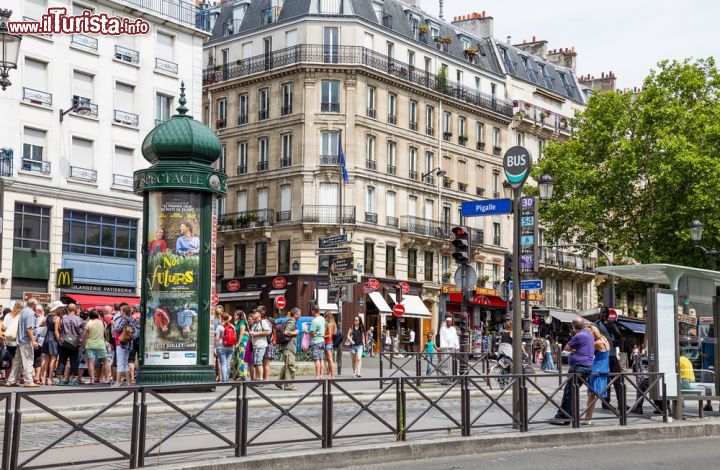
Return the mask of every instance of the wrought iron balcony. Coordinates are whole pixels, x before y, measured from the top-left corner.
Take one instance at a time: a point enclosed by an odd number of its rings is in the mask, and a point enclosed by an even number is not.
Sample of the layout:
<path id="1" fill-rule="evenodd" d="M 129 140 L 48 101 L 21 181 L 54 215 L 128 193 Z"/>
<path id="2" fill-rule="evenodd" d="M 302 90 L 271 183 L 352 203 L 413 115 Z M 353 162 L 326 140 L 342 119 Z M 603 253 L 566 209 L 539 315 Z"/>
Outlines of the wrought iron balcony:
<path id="1" fill-rule="evenodd" d="M 458 136 L 458 144 L 464 146 L 468 145 L 467 144 L 468 138 L 465 136 Z"/>
<path id="2" fill-rule="evenodd" d="M 288 167 L 292 166 L 292 159 L 291 157 L 287 157 L 285 158 L 281 158 L 280 161 L 280 166 L 284 168 L 284 167 Z"/>
<path id="3" fill-rule="evenodd" d="M 258 172 L 263 171 L 267 171 L 269 168 L 269 162 L 265 160 L 266 161 L 259 161 L 257 164 L 257 170 Z"/>
<path id="4" fill-rule="evenodd" d="M 122 61 L 133 64 L 139 64 L 139 52 L 119 45 L 115 45 L 115 58 Z"/>
<path id="5" fill-rule="evenodd" d="M 519 100 L 513 101 L 513 111 L 515 115 L 520 122 L 527 122 L 536 126 L 545 127 L 555 131 L 563 131 L 572 132 L 571 119 L 563 115 L 541 107 L 536 106 L 530 103 Z"/>
<path id="6" fill-rule="evenodd" d="M 386 219 L 386 224 L 389 226 L 394 227 L 398 227 L 398 225 L 399 221 L 397 217 L 387 216 Z"/>
<path id="7" fill-rule="evenodd" d="M 502 148 L 500 147 L 493 147 L 493 155 L 496 156 L 500 156 L 502 151 Z"/>
<path id="8" fill-rule="evenodd" d="M 485 188 L 480 187 L 476 187 L 476 196 L 484 196 Z"/>
<path id="9" fill-rule="evenodd" d="M 418 127 L 418 123 L 413 121 L 410 121 L 409 124 L 409 129 L 413 131 L 417 131 Z"/>
<path id="10" fill-rule="evenodd" d="M 493 239 L 493 245 L 497 246 L 501 246 L 501 237 L 499 236 L 494 236 Z"/>
<path id="11" fill-rule="evenodd" d="M 0 149 L 0 176 L 11 177 L 13 176 L 13 153 L 11 149 Z"/>
<path id="12" fill-rule="evenodd" d="M 258 114 L 258 119 L 261 120 L 265 120 L 269 119 L 269 109 L 262 109 L 264 110 L 260 110 Z"/>
<path id="13" fill-rule="evenodd" d="M 485 149 L 485 142 L 477 142 L 476 145 L 476 150 L 480 151 L 484 151 Z"/>
<path id="14" fill-rule="evenodd" d="M 243 125 L 248 123 L 248 114 L 238 115 L 238 125 Z"/>
<path id="15" fill-rule="evenodd" d="M 372 170 L 376 170 L 376 161 L 372 160 L 366 160 L 366 168 Z"/>
<path id="16" fill-rule="evenodd" d="M 378 220 L 378 214 L 376 213 L 369 212 L 365 212 L 365 222 L 370 223 L 377 224 Z"/>
<path id="17" fill-rule="evenodd" d="M 443 140 L 446 141 L 450 141 L 452 138 L 452 132 L 443 132 Z"/>
<path id="18" fill-rule="evenodd" d="M 392 114 L 389 114 L 388 117 L 388 123 L 394 125 L 396 125 L 397 121 L 397 116 Z"/>
<path id="19" fill-rule="evenodd" d="M 509 117 L 513 114 L 512 102 L 495 97 L 427 72 L 361 46 L 338 46 L 328 47 L 321 45 L 303 44 L 275 51 L 270 54 L 261 54 L 245 59 L 240 63 L 226 66 L 226 70 L 218 70 L 214 67 L 209 67 L 203 71 L 203 81 L 205 85 L 231 80 L 265 72 L 269 69 L 276 69 L 292 66 L 299 63 L 335 63 L 347 65 L 361 65 L 385 74 L 414 86 L 419 86 L 461 101 L 469 105 L 479 107 Z"/>
<path id="20" fill-rule="evenodd" d="M 226 127 L 227 121 L 226 119 L 216 119 L 216 122 L 215 129 L 222 129 Z"/>
<path id="21" fill-rule="evenodd" d="M 334 102 L 323 102 L 325 103 L 321 103 L 321 112 L 333 112 L 337 113 L 340 112 L 340 103 Z"/>
<path id="22" fill-rule="evenodd" d="M 238 165 L 237 168 L 237 175 L 247 174 L 248 170 L 248 168 L 247 164 L 243 164 L 245 165 Z"/>
<path id="23" fill-rule="evenodd" d="M 51 162 L 47 161 L 29 159 L 23 158 L 21 167 L 23 171 L 35 172 L 47 175 L 51 173 Z"/>
<path id="24" fill-rule="evenodd" d="M 458 191 L 467 192 L 467 183 L 464 183 L 458 182 Z"/>
<path id="25" fill-rule="evenodd" d="M 48 106 L 52 106 L 52 94 L 42 91 L 32 89 L 27 87 L 23 87 L 23 100 L 35 104 Z"/>
<path id="26" fill-rule="evenodd" d="M 426 134 L 429 136 L 434 136 L 434 128 L 430 126 L 429 126 L 427 127 L 426 128 Z"/>
<path id="27" fill-rule="evenodd" d="M 164 59 L 156 58 L 155 63 L 155 69 L 173 74 L 178 74 L 178 64 Z"/>
<path id="28" fill-rule="evenodd" d="M 114 112 L 114 121 L 117 123 L 123 124 L 135 127 L 139 127 L 139 117 L 137 114 L 115 109 Z"/>
<path id="29" fill-rule="evenodd" d="M 442 185 L 444 190 L 445 189 L 452 189 L 452 180 L 451 180 L 448 178 L 443 178 Z"/>
<path id="30" fill-rule="evenodd" d="M 392 175 L 396 175 L 397 169 L 397 167 L 393 165 L 388 165 L 387 168 L 387 174 Z"/>
<path id="31" fill-rule="evenodd" d="M 292 105 L 286 105 L 288 106 L 283 106 L 281 109 L 281 115 L 284 116 L 292 114 Z"/>
<path id="32" fill-rule="evenodd" d="M 451 226 L 436 220 L 428 219 L 412 216 L 402 216 L 400 219 L 399 226 L 400 230 L 413 234 L 434 238 L 446 239 L 451 236 Z"/>
<path id="33" fill-rule="evenodd" d="M 71 40 L 71 44 L 78 45 L 96 51 L 98 48 L 98 39 L 93 37 L 81 34 L 73 34 Z"/>
<path id="34" fill-rule="evenodd" d="M 321 155 L 320 158 L 320 165 L 338 165 L 339 163 L 339 156 L 335 155 Z"/>
<path id="35" fill-rule="evenodd" d="M 269 227 L 273 225 L 275 217 L 275 211 L 272 209 L 258 209 L 258 210 L 229 213 L 221 215 L 218 220 L 218 231 L 229 231 L 262 227 Z"/>
<path id="36" fill-rule="evenodd" d="M 374 118 L 376 117 L 376 110 L 373 108 L 367 108 L 366 113 L 367 117 Z"/>
<path id="37" fill-rule="evenodd" d="M 84 168 L 70 165 L 70 171 L 69 178 L 73 180 L 83 181 L 90 182 L 97 182 L 97 170 Z"/>
<path id="38" fill-rule="evenodd" d="M 418 172 L 413 170 L 410 170 L 408 175 L 409 179 L 417 181 L 418 177 Z"/>
<path id="39" fill-rule="evenodd" d="M 548 267 L 552 267 L 563 270 L 567 270 L 580 272 L 595 273 L 597 260 L 594 258 L 586 257 L 576 254 L 549 248 L 539 248 L 539 264 Z"/>
<path id="40" fill-rule="evenodd" d="M 277 222 L 290 221 L 292 218 L 292 211 L 288 210 L 289 211 L 280 211 L 276 213 L 276 216 Z"/>
<path id="41" fill-rule="evenodd" d="M 210 31 L 210 10 L 197 6 L 193 3 L 181 0 L 122 0 L 126 3 L 132 4 L 167 17 L 177 20 L 187 25 L 195 27 L 206 31 Z"/>
<path id="42" fill-rule="evenodd" d="M 302 221 L 305 223 L 315 223 L 333 225 L 339 224 L 340 216 L 339 218 L 340 211 L 337 205 L 307 205 L 302 207 Z M 356 221 L 356 210 L 355 206 L 343 206 L 342 211 L 342 219 L 344 224 L 354 224 Z"/>
<path id="43" fill-rule="evenodd" d="M 133 188 L 133 177 L 125 175 L 117 174 L 113 174 L 113 186 L 128 188 Z"/>
<path id="44" fill-rule="evenodd" d="M 432 174 L 430 175 L 426 175 L 423 180 L 423 181 L 425 184 L 434 185 L 435 183 L 435 179 L 433 175 Z"/>

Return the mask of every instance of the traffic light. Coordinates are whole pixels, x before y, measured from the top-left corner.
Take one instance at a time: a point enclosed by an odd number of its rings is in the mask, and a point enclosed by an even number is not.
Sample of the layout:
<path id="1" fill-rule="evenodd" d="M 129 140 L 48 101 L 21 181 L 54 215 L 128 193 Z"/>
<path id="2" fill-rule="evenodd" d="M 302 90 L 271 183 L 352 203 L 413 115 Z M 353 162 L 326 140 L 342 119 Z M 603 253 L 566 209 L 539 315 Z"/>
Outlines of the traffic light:
<path id="1" fill-rule="evenodd" d="M 505 253 L 504 258 L 504 280 L 507 282 L 512 281 L 514 276 L 513 265 L 513 258 L 511 253 Z"/>
<path id="2" fill-rule="evenodd" d="M 455 237 L 452 242 L 453 246 L 455 247 L 455 251 L 452 256 L 458 264 L 468 264 L 470 260 L 469 251 L 469 230 L 465 227 L 460 226 L 452 228 L 452 232 Z"/>

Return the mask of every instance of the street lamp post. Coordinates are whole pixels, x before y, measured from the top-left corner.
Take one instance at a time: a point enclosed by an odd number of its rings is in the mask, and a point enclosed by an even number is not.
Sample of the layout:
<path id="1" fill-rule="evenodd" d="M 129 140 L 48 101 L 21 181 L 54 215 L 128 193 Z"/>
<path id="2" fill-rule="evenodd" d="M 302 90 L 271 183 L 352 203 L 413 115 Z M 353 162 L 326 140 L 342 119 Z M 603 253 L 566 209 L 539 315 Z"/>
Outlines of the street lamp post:
<path id="1" fill-rule="evenodd" d="M 693 242 L 695 248 L 700 249 L 704 253 L 710 256 L 711 260 L 711 267 L 713 271 L 717 271 L 717 258 L 720 253 L 714 246 L 710 249 L 708 249 L 699 244 L 702 239 L 702 234 L 704 225 L 699 220 L 694 220 L 689 226 L 691 238 Z"/>
<path id="2" fill-rule="evenodd" d="M 442 183 L 441 179 L 445 176 L 447 172 L 439 167 L 437 167 L 425 173 L 421 174 L 420 182 L 424 182 L 427 177 L 432 175 L 432 174 L 436 173 L 438 177 L 438 202 L 439 212 L 438 221 L 442 224 Z M 438 335 L 442 324 L 442 320 L 441 315 L 438 314 L 438 330 L 437 328 Z"/>
<path id="3" fill-rule="evenodd" d="M 9 78 L 9 70 L 17 68 L 22 37 L 19 35 L 10 34 L 7 24 L 12 13 L 10 9 L 0 9 L 0 87 L 4 90 L 11 85 Z"/>

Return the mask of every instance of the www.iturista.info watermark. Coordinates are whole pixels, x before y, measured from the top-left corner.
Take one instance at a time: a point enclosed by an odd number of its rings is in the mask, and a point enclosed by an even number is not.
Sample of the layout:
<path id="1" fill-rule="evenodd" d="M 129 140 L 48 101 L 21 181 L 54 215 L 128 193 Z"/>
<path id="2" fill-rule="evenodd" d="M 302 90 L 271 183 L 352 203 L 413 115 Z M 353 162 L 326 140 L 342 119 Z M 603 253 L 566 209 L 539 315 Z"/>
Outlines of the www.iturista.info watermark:
<path id="1" fill-rule="evenodd" d="M 96 14 L 89 10 L 85 10 L 79 15 L 67 15 L 67 9 L 63 7 L 54 7 L 48 9 L 46 14 L 38 21 L 13 21 L 6 23 L 10 34 L 88 34 L 111 35 L 142 35 L 150 32 L 150 23 L 143 19 L 132 19 L 108 16 L 106 13 Z"/>

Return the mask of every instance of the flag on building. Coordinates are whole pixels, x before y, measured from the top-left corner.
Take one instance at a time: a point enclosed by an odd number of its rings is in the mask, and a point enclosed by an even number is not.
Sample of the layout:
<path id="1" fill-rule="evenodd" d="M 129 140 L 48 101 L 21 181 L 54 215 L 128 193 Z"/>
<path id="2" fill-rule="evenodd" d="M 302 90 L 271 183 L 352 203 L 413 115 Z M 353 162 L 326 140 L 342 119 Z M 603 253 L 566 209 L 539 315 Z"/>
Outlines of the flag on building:
<path id="1" fill-rule="evenodd" d="M 349 179 L 346 167 L 345 155 L 343 150 L 341 141 L 340 140 L 339 147 L 339 154 L 340 162 L 342 170 L 342 176 L 344 183 L 349 183 Z"/>

